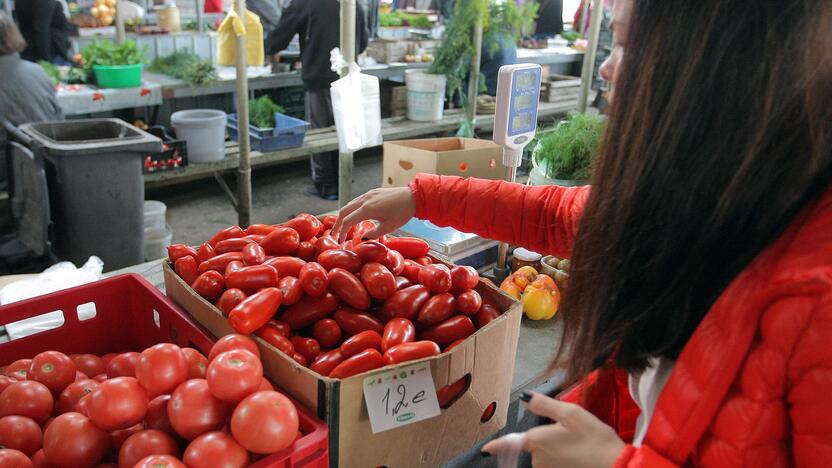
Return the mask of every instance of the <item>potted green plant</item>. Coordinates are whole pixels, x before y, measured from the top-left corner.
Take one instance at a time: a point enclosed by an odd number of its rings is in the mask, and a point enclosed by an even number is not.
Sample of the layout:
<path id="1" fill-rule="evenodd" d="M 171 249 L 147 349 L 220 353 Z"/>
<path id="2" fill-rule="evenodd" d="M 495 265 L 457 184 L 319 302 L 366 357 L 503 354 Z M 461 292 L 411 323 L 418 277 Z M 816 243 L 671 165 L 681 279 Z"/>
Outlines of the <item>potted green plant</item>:
<path id="1" fill-rule="evenodd" d="M 107 88 L 123 88 L 140 86 L 142 69 L 146 56 L 147 47 L 139 48 L 135 41 L 126 41 L 120 44 L 107 40 L 100 40 L 92 43 L 83 49 L 81 53 L 85 67 L 94 73 L 98 87 Z"/>
<path id="2" fill-rule="evenodd" d="M 538 136 L 532 155 L 532 169 L 530 173 L 529 184 L 534 185 L 558 185 L 571 186 L 587 184 L 591 175 L 592 163 L 597 153 L 604 126 L 604 122 L 601 116 L 587 114 L 573 113 L 550 130 L 541 132 Z"/>

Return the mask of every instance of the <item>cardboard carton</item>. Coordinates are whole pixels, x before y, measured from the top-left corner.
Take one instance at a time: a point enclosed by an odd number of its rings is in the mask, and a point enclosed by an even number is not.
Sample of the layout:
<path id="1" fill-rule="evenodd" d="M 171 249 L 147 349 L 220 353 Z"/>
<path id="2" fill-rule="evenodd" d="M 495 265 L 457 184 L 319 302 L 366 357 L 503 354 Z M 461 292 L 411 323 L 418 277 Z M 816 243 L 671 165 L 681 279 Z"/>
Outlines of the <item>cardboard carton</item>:
<path id="1" fill-rule="evenodd" d="M 448 353 L 422 360 L 429 363 L 437 390 L 470 375 L 470 386 L 439 416 L 385 432 L 373 434 L 363 396 L 363 378 L 382 372 L 390 371 L 390 367 L 340 380 L 330 379 L 299 365 L 292 359 L 252 334 L 260 349 L 265 373 L 280 387 L 327 422 L 330 440 L 331 467 L 436 467 L 468 449 L 505 426 L 522 311 L 521 305 L 495 288 L 481 282 L 476 289 L 484 298 L 497 304 L 503 314 Z M 195 293 L 166 263 L 164 273 L 167 294 L 196 320 L 217 337 L 234 332 L 218 309 Z M 493 416 L 484 423 L 480 419 L 491 403 L 497 404 Z"/>
<path id="2" fill-rule="evenodd" d="M 503 177 L 504 169 L 502 165 L 502 148 L 491 141 L 485 140 L 454 137 L 450 138 L 439 138 L 385 142 L 384 146 L 382 187 L 397 187 L 406 186 L 419 172 L 443 175 L 450 175 L 497 180 Z"/>

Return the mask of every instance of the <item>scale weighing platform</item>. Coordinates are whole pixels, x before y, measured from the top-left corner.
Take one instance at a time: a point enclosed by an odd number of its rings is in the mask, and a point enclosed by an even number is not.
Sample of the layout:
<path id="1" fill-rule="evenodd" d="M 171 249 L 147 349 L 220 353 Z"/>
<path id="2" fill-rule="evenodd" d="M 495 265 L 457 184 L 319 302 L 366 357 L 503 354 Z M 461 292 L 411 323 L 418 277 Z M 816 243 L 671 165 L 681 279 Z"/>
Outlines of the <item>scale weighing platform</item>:
<path id="1" fill-rule="evenodd" d="M 428 221 L 413 218 L 392 234 L 396 236 L 423 238 L 429 245 L 433 255 L 446 262 L 460 265 L 471 266 L 479 270 L 489 267 L 497 260 L 499 242 L 493 240 L 485 239 L 474 234 L 464 233 L 449 227 L 442 228 Z"/>

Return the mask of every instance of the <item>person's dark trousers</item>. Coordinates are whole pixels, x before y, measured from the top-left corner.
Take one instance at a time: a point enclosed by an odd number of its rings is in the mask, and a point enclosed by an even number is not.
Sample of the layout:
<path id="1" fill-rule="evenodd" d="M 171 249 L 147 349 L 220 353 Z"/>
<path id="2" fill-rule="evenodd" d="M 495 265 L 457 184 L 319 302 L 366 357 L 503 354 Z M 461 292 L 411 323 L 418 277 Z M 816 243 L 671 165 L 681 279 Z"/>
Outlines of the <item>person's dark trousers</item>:
<path id="1" fill-rule="evenodd" d="M 319 195 L 324 198 L 333 199 L 337 198 L 338 190 L 338 151 L 312 154 L 310 159 L 312 180 Z M 313 129 L 329 127 L 334 125 L 331 97 L 329 88 L 318 90 L 307 90 L 305 96 L 305 107 L 306 117 Z"/>

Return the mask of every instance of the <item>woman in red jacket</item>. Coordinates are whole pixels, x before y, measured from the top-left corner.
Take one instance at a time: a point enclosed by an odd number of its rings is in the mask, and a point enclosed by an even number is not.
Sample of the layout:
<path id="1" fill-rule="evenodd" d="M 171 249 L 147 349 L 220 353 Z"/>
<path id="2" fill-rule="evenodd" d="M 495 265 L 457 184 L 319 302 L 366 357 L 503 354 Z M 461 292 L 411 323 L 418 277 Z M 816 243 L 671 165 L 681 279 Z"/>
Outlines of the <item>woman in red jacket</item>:
<path id="1" fill-rule="evenodd" d="M 524 395 L 530 410 L 557 422 L 532 429 L 522 436 L 522 449 L 531 452 L 534 466 L 828 466 L 832 459 L 832 108 L 832 3 L 827 0 L 785 0 L 777 2 L 748 2 L 744 0 L 617 0 L 615 8 L 616 47 L 605 73 L 616 89 L 608 125 L 593 177 L 592 188 L 528 187 L 503 182 L 420 175 L 406 188 L 378 189 L 361 196 L 343 209 L 333 232 L 365 219 L 379 220 L 375 236 L 391 231 L 413 217 L 572 259 L 573 270 L 562 306 L 565 336 L 556 349 L 555 366 L 565 369 L 569 382 L 584 382 L 583 407 L 534 394 Z M 635 426 L 621 419 L 629 392 L 642 412 Z M 626 371 L 630 391 L 621 393 L 610 367 Z M 507 441 L 497 440 L 483 447 L 489 453 L 504 451 Z"/>

